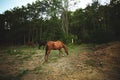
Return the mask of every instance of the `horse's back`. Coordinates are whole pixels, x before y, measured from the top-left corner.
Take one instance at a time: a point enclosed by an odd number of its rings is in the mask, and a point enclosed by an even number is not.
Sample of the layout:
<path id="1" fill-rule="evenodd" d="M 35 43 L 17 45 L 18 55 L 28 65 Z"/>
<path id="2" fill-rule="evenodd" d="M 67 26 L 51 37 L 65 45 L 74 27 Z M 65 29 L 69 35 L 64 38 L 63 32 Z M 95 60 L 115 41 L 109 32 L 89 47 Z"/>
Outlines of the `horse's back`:
<path id="1" fill-rule="evenodd" d="M 47 45 L 51 45 L 54 44 L 54 41 L 49 41 L 45 44 Z"/>
<path id="2" fill-rule="evenodd" d="M 61 41 L 49 41 L 48 40 L 47 45 L 56 44 L 60 45 L 63 44 Z"/>
<path id="3" fill-rule="evenodd" d="M 51 49 L 61 49 L 63 47 L 63 43 L 60 41 L 48 41 L 46 45 L 48 47 Z"/>

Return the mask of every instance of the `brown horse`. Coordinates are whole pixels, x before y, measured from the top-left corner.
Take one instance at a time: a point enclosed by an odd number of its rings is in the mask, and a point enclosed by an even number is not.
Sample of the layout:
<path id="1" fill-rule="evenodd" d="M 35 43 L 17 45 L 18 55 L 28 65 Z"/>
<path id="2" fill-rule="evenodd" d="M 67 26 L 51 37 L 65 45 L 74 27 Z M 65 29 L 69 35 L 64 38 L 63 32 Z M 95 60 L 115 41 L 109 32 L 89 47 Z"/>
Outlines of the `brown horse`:
<path id="1" fill-rule="evenodd" d="M 34 47 L 34 42 L 27 42 L 26 45 L 29 46 Z"/>
<path id="2" fill-rule="evenodd" d="M 48 61 L 48 56 L 50 55 L 50 51 L 53 50 L 59 50 L 59 57 L 61 52 L 62 54 L 62 49 L 63 47 L 65 51 L 68 56 L 68 50 L 66 46 L 64 46 L 66 45 L 62 43 L 64 42 L 58 41 L 48 41 L 46 45 L 46 50 L 45 57 L 45 61 Z"/>

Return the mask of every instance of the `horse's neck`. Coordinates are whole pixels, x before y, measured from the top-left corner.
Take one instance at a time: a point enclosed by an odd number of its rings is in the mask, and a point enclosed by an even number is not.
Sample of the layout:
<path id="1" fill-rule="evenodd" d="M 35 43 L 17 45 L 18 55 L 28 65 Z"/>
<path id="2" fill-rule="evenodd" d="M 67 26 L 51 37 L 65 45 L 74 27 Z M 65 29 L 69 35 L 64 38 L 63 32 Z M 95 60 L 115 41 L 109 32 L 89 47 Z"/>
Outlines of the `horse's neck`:
<path id="1" fill-rule="evenodd" d="M 64 44 L 63 47 L 67 55 L 68 55 L 68 49 Z"/>
<path id="2" fill-rule="evenodd" d="M 63 47 L 66 51 L 67 49 L 67 48 L 63 43 Z"/>

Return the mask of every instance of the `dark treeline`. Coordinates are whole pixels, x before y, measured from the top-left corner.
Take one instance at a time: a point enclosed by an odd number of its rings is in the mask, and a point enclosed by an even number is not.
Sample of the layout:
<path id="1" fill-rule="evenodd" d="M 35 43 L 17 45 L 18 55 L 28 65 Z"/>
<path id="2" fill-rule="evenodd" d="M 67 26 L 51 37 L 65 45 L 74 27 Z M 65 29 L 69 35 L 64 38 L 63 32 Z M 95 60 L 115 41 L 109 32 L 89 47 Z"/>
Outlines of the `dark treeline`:
<path id="1" fill-rule="evenodd" d="M 20 7 L 22 8 L 16 7 L 11 10 L 8 10 L 6 11 L 2 14 L 0 14 L 0 44 L 24 44 L 31 41 L 34 42 L 40 40 L 46 40 L 44 41 L 53 40 L 61 40 L 68 43 L 69 43 L 73 38 L 76 43 L 81 42 L 100 43 L 112 41 L 120 40 L 120 1 L 118 0 L 111 0 L 110 3 L 111 4 L 103 5 L 105 6 L 99 4 L 98 0 L 94 0 L 92 4 L 87 6 L 85 9 L 78 9 L 75 11 L 74 12 L 68 11 L 68 4 L 67 0 L 38 0 L 37 1 L 31 4 L 28 4 L 25 6 Z"/>

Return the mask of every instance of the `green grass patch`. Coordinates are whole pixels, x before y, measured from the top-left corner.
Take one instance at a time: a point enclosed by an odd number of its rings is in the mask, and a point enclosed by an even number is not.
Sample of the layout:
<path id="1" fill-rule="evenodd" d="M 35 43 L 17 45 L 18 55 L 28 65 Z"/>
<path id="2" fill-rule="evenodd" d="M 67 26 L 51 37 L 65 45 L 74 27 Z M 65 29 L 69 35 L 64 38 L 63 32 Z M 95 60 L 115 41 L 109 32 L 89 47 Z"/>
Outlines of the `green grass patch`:
<path id="1" fill-rule="evenodd" d="M 21 50 L 13 49 L 8 49 L 3 52 L 11 55 L 13 55 L 22 54 L 23 52 Z"/>
<path id="2" fill-rule="evenodd" d="M 25 69 L 21 69 L 23 70 L 17 71 L 19 72 L 15 74 L 17 75 L 0 75 L 0 80 L 21 80 L 21 77 L 29 71 Z"/>
<path id="3" fill-rule="evenodd" d="M 43 73 L 44 72 L 43 69 L 42 65 L 37 66 L 34 70 L 33 70 L 35 74 Z"/>
<path id="4" fill-rule="evenodd" d="M 29 71 L 27 69 L 23 69 L 19 71 L 15 76 L 15 80 L 20 80 L 21 77 Z"/>

